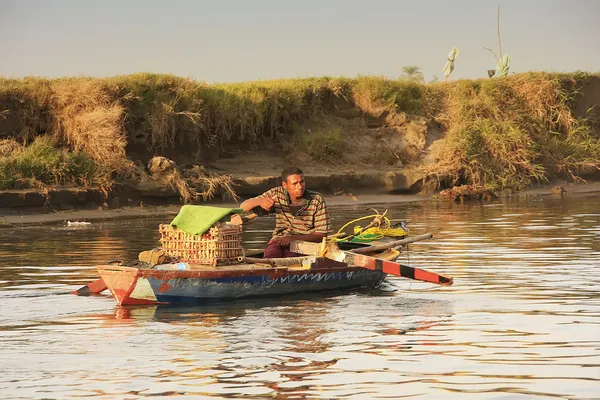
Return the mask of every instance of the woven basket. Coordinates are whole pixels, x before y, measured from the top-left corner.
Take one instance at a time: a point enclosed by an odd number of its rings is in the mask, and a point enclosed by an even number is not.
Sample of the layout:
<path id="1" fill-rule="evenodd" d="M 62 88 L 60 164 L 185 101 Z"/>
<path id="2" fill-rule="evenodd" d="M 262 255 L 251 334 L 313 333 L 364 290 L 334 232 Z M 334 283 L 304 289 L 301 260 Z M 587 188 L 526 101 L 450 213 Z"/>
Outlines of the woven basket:
<path id="1" fill-rule="evenodd" d="M 219 223 L 201 236 L 185 232 L 168 224 L 160 224 L 159 231 L 161 235 L 160 241 L 163 249 L 168 255 L 192 264 L 199 264 L 215 266 L 219 265 L 236 264 L 240 262 L 244 254 L 242 246 L 242 226 Z"/>

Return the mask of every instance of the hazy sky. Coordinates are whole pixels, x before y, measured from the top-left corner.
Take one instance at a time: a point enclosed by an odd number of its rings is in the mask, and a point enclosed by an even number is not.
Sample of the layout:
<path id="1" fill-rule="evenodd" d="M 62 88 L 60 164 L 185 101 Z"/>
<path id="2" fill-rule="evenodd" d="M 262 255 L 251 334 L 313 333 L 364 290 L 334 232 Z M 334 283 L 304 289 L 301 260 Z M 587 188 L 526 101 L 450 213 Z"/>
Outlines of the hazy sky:
<path id="1" fill-rule="evenodd" d="M 211 1 L 105 0 L 0 0 L 0 75 L 15 77 L 33 75 L 50 77 L 71 76 L 109 76 L 139 72 L 169 73 L 208 82 L 223 82 L 315 76 L 336 76 L 379 75 L 397 77 L 405 65 L 418 65 L 428 81 L 435 75 L 441 78 L 447 55 L 453 45 L 461 50 L 452 79 L 484 77 L 487 70 L 495 68 L 495 58 L 482 46 L 498 49 L 496 28 L 497 6 L 501 6 L 501 30 L 503 50 L 512 57 L 511 72 L 538 70 L 571 72 L 579 69 L 592 72 L 600 72 L 600 0 L 456 0 L 452 1 L 350 0 L 215 0 Z"/>

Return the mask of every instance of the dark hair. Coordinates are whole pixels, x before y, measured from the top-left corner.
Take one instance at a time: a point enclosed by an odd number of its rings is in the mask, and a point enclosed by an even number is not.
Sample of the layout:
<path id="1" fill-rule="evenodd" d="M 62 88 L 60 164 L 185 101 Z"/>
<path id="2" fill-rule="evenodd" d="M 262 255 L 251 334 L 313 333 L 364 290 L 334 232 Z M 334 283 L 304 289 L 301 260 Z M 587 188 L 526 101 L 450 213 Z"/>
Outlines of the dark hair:
<path id="1" fill-rule="evenodd" d="M 288 167 L 283 170 L 281 175 L 282 181 L 283 182 L 287 182 L 287 178 L 291 175 L 303 175 L 303 174 L 302 170 L 297 167 L 291 166 L 293 167 Z"/>

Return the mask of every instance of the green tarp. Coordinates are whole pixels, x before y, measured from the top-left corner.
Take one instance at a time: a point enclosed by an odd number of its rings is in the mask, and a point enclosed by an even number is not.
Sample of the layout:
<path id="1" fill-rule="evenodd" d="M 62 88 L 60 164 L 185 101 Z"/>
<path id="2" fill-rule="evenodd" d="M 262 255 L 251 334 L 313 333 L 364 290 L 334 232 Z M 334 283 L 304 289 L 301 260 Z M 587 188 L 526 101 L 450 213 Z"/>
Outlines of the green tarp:
<path id="1" fill-rule="evenodd" d="M 181 208 L 177 216 L 171 221 L 171 225 L 191 234 L 201 235 L 210 229 L 217 221 L 229 222 L 231 214 L 242 214 L 244 211 L 240 208 L 225 208 L 208 206 L 188 205 L 181 206 Z"/>

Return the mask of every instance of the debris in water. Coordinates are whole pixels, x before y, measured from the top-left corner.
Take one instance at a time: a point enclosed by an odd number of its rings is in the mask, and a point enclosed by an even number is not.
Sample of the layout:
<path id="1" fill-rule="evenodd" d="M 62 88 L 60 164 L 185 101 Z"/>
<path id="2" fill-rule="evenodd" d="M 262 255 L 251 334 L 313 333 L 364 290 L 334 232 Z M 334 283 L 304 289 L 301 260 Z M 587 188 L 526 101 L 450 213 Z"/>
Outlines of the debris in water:
<path id="1" fill-rule="evenodd" d="M 84 226 L 91 225 L 91 223 L 90 222 L 76 221 L 67 221 L 67 226 Z"/>

